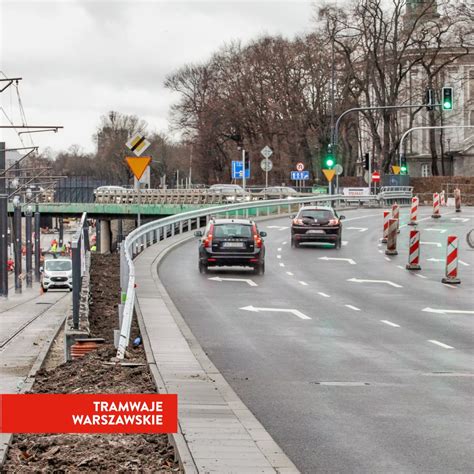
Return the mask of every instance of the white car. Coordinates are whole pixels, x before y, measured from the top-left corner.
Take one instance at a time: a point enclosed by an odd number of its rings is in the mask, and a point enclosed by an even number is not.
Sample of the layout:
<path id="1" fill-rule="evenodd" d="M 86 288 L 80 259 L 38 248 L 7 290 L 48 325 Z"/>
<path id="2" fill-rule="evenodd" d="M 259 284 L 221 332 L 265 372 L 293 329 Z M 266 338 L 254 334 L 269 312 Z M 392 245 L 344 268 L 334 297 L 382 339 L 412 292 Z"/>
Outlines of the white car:
<path id="1" fill-rule="evenodd" d="M 251 194 L 243 189 L 241 186 L 232 184 L 216 184 L 211 186 L 208 190 L 208 194 L 213 194 L 220 195 L 224 196 L 226 201 L 230 202 L 251 201 Z"/>
<path id="2" fill-rule="evenodd" d="M 51 289 L 62 288 L 72 291 L 73 287 L 72 270 L 72 260 L 69 258 L 52 258 L 45 260 L 41 276 L 41 286 L 45 292 Z"/>

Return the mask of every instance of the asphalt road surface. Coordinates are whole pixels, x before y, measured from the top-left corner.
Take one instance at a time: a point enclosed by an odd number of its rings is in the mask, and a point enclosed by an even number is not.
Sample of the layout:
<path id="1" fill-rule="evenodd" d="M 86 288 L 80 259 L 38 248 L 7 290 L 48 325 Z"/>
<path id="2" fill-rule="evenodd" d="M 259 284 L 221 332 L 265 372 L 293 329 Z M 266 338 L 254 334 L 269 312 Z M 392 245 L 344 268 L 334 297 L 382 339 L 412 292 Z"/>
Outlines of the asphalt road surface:
<path id="1" fill-rule="evenodd" d="M 432 220 L 430 208 L 420 208 L 419 227 L 421 231 L 421 272 L 406 271 L 408 239 L 408 209 L 402 209 L 398 256 L 388 258 L 381 243 L 382 210 L 345 211 L 342 250 L 336 250 L 328 245 L 294 248 L 290 246 L 290 219 L 282 218 L 260 223 L 260 229 L 267 231 L 266 275 L 258 277 L 244 270 L 217 270 L 201 276 L 198 271 L 196 239 L 179 247 L 164 260 L 160 268 L 160 276 L 173 300 L 205 351 L 233 388 L 302 472 L 367 473 L 439 473 L 472 472 L 474 464 L 474 408 L 473 331 L 474 251 L 466 247 L 465 234 L 474 225 L 474 209 L 464 208 L 460 215 L 444 208 L 442 219 Z M 447 237 L 450 233 L 460 237 L 460 286 L 442 285 Z M 252 280 L 246 281 L 209 279 L 214 277 Z"/>

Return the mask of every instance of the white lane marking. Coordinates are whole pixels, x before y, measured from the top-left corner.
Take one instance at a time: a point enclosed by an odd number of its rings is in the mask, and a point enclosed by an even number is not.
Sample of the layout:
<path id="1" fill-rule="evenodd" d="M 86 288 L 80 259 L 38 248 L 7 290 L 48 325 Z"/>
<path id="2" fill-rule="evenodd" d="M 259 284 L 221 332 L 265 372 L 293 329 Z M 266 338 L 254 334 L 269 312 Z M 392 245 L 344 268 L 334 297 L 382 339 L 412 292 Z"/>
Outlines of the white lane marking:
<path id="1" fill-rule="evenodd" d="M 459 263 L 465 266 L 469 266 L 471 265 L 461 260 L 458 260 Z"/>
<path id="2" fill-rule="evenodd" d="M 454 347 L 448 345 L 436 340 L 428 340 L 428 342 L 430 342 L 434 344 L 444 348 L 447 349 L 453 349 Z"/>
<path id="3" fill-rule="evenodd" d="M 354 221 L 354 220 L 358 220 L 371 217 L 377 217 L 381 214 L 367 214 L 369 215 L 362 216 L 351 218 L 345 219 L 345 222 Z"/>
<path id="4" fill-rule="evenodd" d="M 350 278 L 352 279 L 347 279 L 347 281 L 361 283 L 377 283 L 386 284 L 392 286 L 396 288 L 402 288 L 402 286 L 393 282 L 386 280 L 372 280 L 364 279 Z"/>
<path id="5" fill-rule="evenodd" d="M 417 220 L 419 221 L 417 222 L 425 221 L 431 219 L 432 219 L 431 215 L 428 216 Z M 447 215 L 454 214 L 455 211 L 452 211 L 444 214 L 445 216 Z M 406 227 L 409 224 L 405 223 L 407 224 L 400 225 L 400 228 Z"/>
<path id="6" fill-rule="evenodd" d="M 320 260 L 331 261 L 331 260 L 336 261 L 345 261 L 352 265 L 356 265 L 356 263 L 353 259 L 349 258 L 342 258 L 334 257 L 330 257 L 324 256 L 326 257 L 321 257 L 317 258 Z"/>
<path id="7" fill-rule="evenodd" d="M 445 229 L 429 228 L 423 230 L 435 232 L 445 233 L 448 231 Z"/>
<path id="8" fill-rule="evenodd" d="M 331 296 L 327 294 L 322 292 L 318 292 L 319 295 L 323 297 L 329 298 Z"/>
<path id="9" fill-rule="evenodd" d="M 379 320 L 383 323 L 393 327 L 399 327 L 401 326 L 397 324 L 387 320 Z"/>
<path id="10" fill-rule="evenodd" d="M 425 260 L 428 260 L 426 261 L 440 262 L 444 262 L 445 260 L 445 259 L 429 258 Z"/>
<path id="11" fill-rule="evenodd" d="M 277 259 L 281 259 L 281 255 L 277 255 Z"/>
<path id="12" fill-rule="evenodd" d="M 456 285 L 449 284 L 445 283 L 442 283 L 444 286 L 452 289 L 457 289 L 460 288 Z"/>
<path id="13" fill-rule="evenodd" d="M 286 226 L 278 226 L 272 225 L 274 226 L 267 226 L 268 229 L 277 229 L 281 231 L 282 230 L 288 229 L 290 227 Z"/>
<path id="14" fill-rule="evenodd" d="M 242 310 L 253 312 L 261 312 L 265 311 L 272 312 L 280 312 L 291 313 L 298 317 L 302 319 L 308 320 L 312 319 L 311 318 L 298 310 L 294 309 L 272 308 L 265 308 L 255 307 L 251 305 L 249 306 L 239 308 Z"/>
<path id="15" fill-rule="evenodd" d="M 416 273 L 415 272 L 415 276 L 416 276 L 423 279 L 427 279 L 427 277 L 423 275 Z"/>
<path id="16" fill-rule="evenodd" d="M 441 314 L 474 314 L 474 311 L 470 310 L 458 310 L 440 309 L 436 309 L 428 307 L 425 308 L 421 310 L 424 312 L 436 313 Z"/>
<path id="17" fill-rule="evenodd" d="M 360 311 L 360 309 L 354 306 L 349 304 L 345 304 L 345 307 L 349 308 L 355 311 Z"/>
<path id="18" fill-rule="evenodd" d="M 307 283 L 303 281 L 299 281 L 300 284 L 304 286 L 308 286 L 308 283 Z"/>
<path id="19" fill-rule="evenodd" d="M 368 228 L 358 227 L 348 227 L 345 229 L 350 230 L 358 230 L 360 232 L 364 232 L 368 230 Z"/>
<path id="20" fill-rule="evenodd" d="M 403 266 L 399 265 L 397 265 L 397 268 L 402 269 L 402 270 L 405 269 Z"/>
<path id="21" fill-rule="evenodd" d="M 287 275 L 292 276 L 294 276 L 294 273 L 287 271 L 287 273 L 286 271 Z"/>
<path id="22" fill-rule="evenodd" d="M 348 242 L 349 241 L 344 241 L 343 239 L 342 244 L 342 246 L 347 246 Z"/>
<path id="23" fill-rule="evenodd" d="M 385 257 L 386 261 L 391 261 L 391 259 L 389 257 Z"/>
<path id="24" fill-rule="evenodd" d="M 442 247 L 441 243 L 435 242 L 420 242 L 422 246 L 423 245 L 433 245 L 440 248 L 441 247 Z"/>
<path id="25" fill-rule="evenodd" d="M 287 241 L 285 241 L 281 244 L 284 245 L 288 244 L 287 243 Z"/>
<path id="26" fill-rule="evenodd" d="M 282 248 L 281 250 L 281 247 L 276 249 L 278 250 L 276 251 L 281 252 Z"/>
<path id="27" fill-rule="evenodd" d="M 383 252 L 384 254 L 383 250 L 378 250 L 378 252 L 382 254 Z"/>
<path id="28" fill-rule="evenodd" d="M 235 281 L 244 282 L 248 284 L 250 286 L 258 286 L 257 283 L 256 283 L 250 279 L 230 278 L 224 278 L 216 276 L 217 277 L 212 277 L 208 278 L 208 280 L 220 282 L 225 281 Z"/>
<path id="29" fill-rule="evenodd" d="M 378 247 L 382 247 L 382 243 L 380 243 L 379 242 Z"/>
<path id="30" fill-rule="evenodd" d="M 454 217 L 450 219 L 453 221 L 460 221 L 464 223 L 469 221 L 471 219 L 467 218 L 464 218 Z"/>
<path id="31" fill-rule="evenodd" d="M 283 263 L 279 263 L 280 267 L 285 267 L 285 264 Z"/>

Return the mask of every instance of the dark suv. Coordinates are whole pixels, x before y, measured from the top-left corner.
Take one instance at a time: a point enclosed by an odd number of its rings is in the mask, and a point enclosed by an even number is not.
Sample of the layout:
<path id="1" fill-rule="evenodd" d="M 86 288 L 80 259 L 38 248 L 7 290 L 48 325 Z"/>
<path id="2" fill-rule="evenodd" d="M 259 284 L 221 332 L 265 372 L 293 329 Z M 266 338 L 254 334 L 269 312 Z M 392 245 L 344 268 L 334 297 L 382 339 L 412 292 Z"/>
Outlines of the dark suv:
<path id="1" fill-rule="evenodd" d="M 309 242 L 319 242 L 334 243 L 336 248 L 340 248 L 342 244 L 342 225 L 341 220 L 345 218 L 344 216 L 338 216 L 334 209 L 330 207 L 324 207 L 308 206 L 300 209 L 297 215 L 293 217 L 291 228 L 291 243 L 293 247 L 299 247 L 300 243 Z"/>
<path id="2" fill-rule="evenodd" d="M 204 232 L 200 231 L 195 231 L 195 236 L 201 237 L 199 249 L 199 269 L 201 273 L 206 273 L 209 266 L 251 266 L 257 274 L 263 274 L 265 270 L 265 265 L 264 261 L 265 253 L 265 246 L 262 238 L 266 236 L 266 232 L 259 232 L 256 223 L 252 221 L 244 219 L 216 219 L 209 222 Z"/>

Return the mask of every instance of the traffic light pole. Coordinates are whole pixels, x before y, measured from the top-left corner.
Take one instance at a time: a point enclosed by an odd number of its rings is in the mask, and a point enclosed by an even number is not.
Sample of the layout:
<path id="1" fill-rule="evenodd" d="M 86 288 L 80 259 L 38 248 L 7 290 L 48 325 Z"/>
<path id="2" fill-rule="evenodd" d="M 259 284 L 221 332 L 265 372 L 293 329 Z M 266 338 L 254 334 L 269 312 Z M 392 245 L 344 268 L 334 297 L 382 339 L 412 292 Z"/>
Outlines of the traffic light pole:
<path id="1" fill-rule="evenodd" d="M 244 192 L 246 187 L 245 166 L 245 150 L 243 146 L 242 148 L 242 185 Z"/>
<path id="2" fill-rule="evenodd" d="M 474 125 L 447 125 L 443 126 L 425 126 L 413 127 L 405 131 L 401 138 L 399 146 L 399 165 L 401 166 L 404 155 L 404 145 L 406 137 L 413 131 L 417 130 L 434 129 L 449 129 L 470 128 L 474 128 Z"/>

